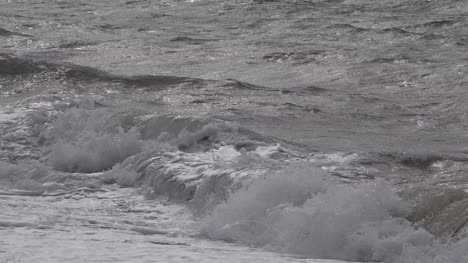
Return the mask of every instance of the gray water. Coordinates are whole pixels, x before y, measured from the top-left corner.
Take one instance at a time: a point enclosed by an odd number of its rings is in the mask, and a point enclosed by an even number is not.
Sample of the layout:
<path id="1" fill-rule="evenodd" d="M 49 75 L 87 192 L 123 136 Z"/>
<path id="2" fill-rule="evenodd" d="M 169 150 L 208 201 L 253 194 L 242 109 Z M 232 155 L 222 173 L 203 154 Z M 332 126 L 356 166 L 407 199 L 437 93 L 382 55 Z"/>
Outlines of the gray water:
<path id="1" fill-rule="evenodd" d="M 468 2 L 455 0 L 305 1 L 202 0 L 194 1 L 0 1 L 0 232 L 0 260 L 8 262 L 109 262 L 218 262 L 226 258 L 233 262 L 325 262 L 312 259 L 391 262 L 467 262 L 468 182 L 467 114 L 468 84 Z"/>

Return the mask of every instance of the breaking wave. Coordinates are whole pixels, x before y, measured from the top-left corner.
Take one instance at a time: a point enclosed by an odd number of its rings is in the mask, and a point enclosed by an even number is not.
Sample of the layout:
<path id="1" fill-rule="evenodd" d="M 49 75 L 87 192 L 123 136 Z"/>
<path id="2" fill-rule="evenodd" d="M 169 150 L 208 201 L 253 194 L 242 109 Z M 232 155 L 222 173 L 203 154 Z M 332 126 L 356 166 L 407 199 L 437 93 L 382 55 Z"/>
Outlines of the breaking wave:
<path id="1" fill-rule="evenodd" d="M 432 187 L 410 187 L 398 192 L 389 184 L 381 180 L 347 180 L 329 171 L 340 172 L 336 167 L 345 166 L 352 170 L 351 163 L 360 161 L 360 154 L 306 154 L 292 150 L 276 141 L 247 130 L 234 123 L 215 119 L 189 118 L 138 112 L 118 112 L 88 99 L 68 105 L 56 105 L 50 109 L 30 112 L 26 116 L 30 134 L 43 151 L 42 160 L 26 163 L 0 163 L 0 180 L 5 194 L 40 195 L 68 190 L 85 185 L 93 191 L 105 184 L 115 183 L 123 187 L 138 187 L 147 198 L 164 197 L 187 205 L 202 222 L 201 233 L 204 237 L 310 257 L 371 262 L 414 263 L 441 262 L 448 263 L 463 262 L 468 259 L 465 252 L 468 242 L 465 237 L 467 217 L 466 212 L 468 194 L 461 190 Z M 437 156 L 421 157 L 417 155 L 387 156 L 377 156 L 395 164 L 425 168 L 442 159 Z"/>
<path id="2" fill-rule="evenodd" d="M 398 197 L 385 182 L 378 180 L 366 183 L 348 184 L 338 184 L 319 169 L 311 167 L 309 164 L 299 163 L 269 174 L 236 192 L 225 203 L 218 206 L 204 220 L 203 234 L 210 238 L 223 240 L 271 250 L 298 254 L 310 257 L 370 262 L 397 262 L 401 263 L 416 262 L 465 262 L 468 258 L 465 251 L 468 239 L 450 243 L 444 243 L 422 228 L 417 227 L 405 218 L 409 212 L 409 206 Z"/>

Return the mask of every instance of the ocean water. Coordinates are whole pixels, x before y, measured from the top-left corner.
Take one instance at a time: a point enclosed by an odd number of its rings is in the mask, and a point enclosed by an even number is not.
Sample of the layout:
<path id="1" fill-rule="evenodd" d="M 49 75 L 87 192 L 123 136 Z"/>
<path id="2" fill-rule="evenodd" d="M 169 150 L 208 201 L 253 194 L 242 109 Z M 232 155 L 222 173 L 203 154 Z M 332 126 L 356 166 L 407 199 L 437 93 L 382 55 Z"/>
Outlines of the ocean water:
<path id="1" fill-rule="evenodd" d="M 0 262 L 309 262 L 460 263 L 468 261 L 468 9 L 468 1 L 450 0 L 267 0 L 174 0 L 24 1 L 0 0 Z"/>

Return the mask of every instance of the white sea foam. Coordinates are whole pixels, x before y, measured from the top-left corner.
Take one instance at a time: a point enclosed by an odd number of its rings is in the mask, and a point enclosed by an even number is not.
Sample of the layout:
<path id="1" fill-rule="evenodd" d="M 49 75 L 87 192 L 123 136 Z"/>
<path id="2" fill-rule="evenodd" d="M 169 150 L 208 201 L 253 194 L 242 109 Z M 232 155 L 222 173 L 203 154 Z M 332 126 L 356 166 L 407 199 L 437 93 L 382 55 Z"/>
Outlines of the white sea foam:
<path id="1" fill-rule="evenodd" d="M 144 142 L 139 138 L 139 134 L 136 130 L 132 129 L 125 131 L 121 126 L 120 119 L 114 117 L 113 113 L 105 109 L 96 109 L 93 102 L 88 100 L 84 100 L 78 103 L 79 107 L 66 109 L 65 111 L 57 114 L 50 114 L 46 112 L 40 111 L 30 114 L 31 119 L 36 127 L 40 138 L 43 144 L 50 144 L 50 152 L 48 159 L 54 168 L 61 171 L 74 172 L 94 172 L 109 169 L 114 165 L 122 161 L 129 156 L 133 155 L 141 151 Z"/>
<path id="2" fill-rule="evenodd" d="M 56 113 L 46 110 L 33 111 L 28 115 L 42 142 L 49 151 L 47 159 L 56 170 L 68 172 L 93 172 L 111 169 L 99 176 L 103 182 L 115 182 L 122 186 L 143 188 L 148 197 L 165 195 L 174 200 L 187 202 L 194 214 L 203 218 L 203 234 L 213 239 L 220 239 L 256 247 L 298 254 L 310 257 L 346 260 L 393 262 L 401 263 L 412 262 L 462 262 L 466 239 L 450 245 L 443 244 L 426 231 L 415 227 L 405 219 L 407 206 L 395 195 L 387 184 L 379 180 L 366 183 L 341 184 L 330 178 L 324 171 L 338 171 L 332 167 L 344 166 L 359 156 L 343 154 L 325 154 L 311 155 L 308 163 L 294 163 L 297 159 L 281 146 L 258 141 L 252 142 L 248 136 L 242 133 L 237 125 L 222 121 L 182 119 L 167 117 L 154 117 L 151 122 L 132 123 L 133 128 L 122 129 L 124 122 L 110 110 L 94 108 L 91 103 L 78 103 L 79 107 L 64 108 Z M 40 195 L 48 191 L 58 191 L 67 188 L 58 175 L 39 164 L 15 164 L 3 163 L 0 167 L 0 177 L 4 186 L 21 190 L 10 191 L 5 194 Z M 138 233 L 159 234 L 150 229 L 137 229 Z"/>
<path id="3" fill-rule="evenodd" d="M 156 116 L 137 124 L 138 128 L 146 144 L 151 143 L 150 147 L 144 147 L 143 151 L 127 158 L 122 163 L 115 166 L 102 177 L 105 182 L 115 182 L 124 186 L 142 186 L 148 190 L 148 195 L 164 195 L 172 199 L 189 201 L 197 212 L 202 214 L 220 202 L 226 199 L 228 192 L 242 181 L 263 173 L 272 166 L 281 162 L 281 156 L 285 161 L 289 155 L 280 145 L 270 145 L 260 142 L 252 142 L 249 136 L 240 132 L 238 125 L 220 120 L 181 118 L 166 116 L 160 117 Z"/>
<path id="4" fill-rule="evenodd" d="M 0 180 L 2 188 L 18 188 L 28 190 L 38 190 L 42 189 L 47 188 L 47 185 L 42 185 L 45 181 L 49 175 L 47 168 L 40 164 L 34 162 L 22 164 L 14 164 L 0 161 Z"/>
<path id="5" fill-rule="evenodd" d="M 203 232 L 208 237 L 279 251 L 290 252 L 317 258 L 331 258 L 345 260 L 393 262 L 442 262 L 441 258 L 451 259 L 444 262 L 464 262 L 453 260 L 465 257 L 458 247 L 466 245 L 466 241 L 455 244 L 449 250 L 445 248 L 427 231 L 415 227 L 402 217 L 406 212 L 406 205 L 395 195 L 387 184 L 379 180 L 366 183 L 341 185 L 331 181 L 322 171 L 304 164 L 291 166 L 281 171 L 270 174 L 233 194 L 226 203 L 215 208 L 211 215 L 205 218 Z M 457 256 L 448 252 L 453 250 Z"/>
<path id="6" fill-rule="evenodd" d="M 139 152 L 142 148 L 143 143 L 138 138 L 134 132 L 126 132 L 120 130 L 115 134 L 98 134 L 94 132 L 88 132 L 84 133 L 75 141 L 59 141 L 52 146 L 52 150 L 49 158 L 54 168 L 63 171 L 95 172 L 109 169 L 117 163 L 122 161 L 126 158 Z"/>
<path id="7" fill-rule="evenodd" d="M 123 186 L 141 186 L 156 195 L 165 195 L 172 199 L 190 201 L 192 207 L 200 213 L 221 202 L 226 200 L 229 191 L 240 187 L 244 180 L 249 180 L 260 175 L 280 161 L 272 159 L 268 156 L 277 152 L 278 146 L 266 147 L 260 147 L 252 152 L 246 152 L 242 150 L 237 150 L 231 144 L 204 152 L 187 153 L 176 149 L 164 149 L 148 150 L 128 158 L 123 162 L 115 166 L 103 175 L 103 180 L 107 182 L 115 182 Z"/>

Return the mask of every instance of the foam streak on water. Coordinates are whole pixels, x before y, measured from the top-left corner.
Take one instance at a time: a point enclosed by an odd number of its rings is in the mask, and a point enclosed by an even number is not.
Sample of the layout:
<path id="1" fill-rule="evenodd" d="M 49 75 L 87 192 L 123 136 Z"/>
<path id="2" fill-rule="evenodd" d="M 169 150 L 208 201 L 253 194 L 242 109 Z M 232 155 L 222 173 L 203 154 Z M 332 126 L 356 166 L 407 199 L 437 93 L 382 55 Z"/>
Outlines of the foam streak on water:
<path id="1" fill-rule="evenodd" d="M 0 219 L 0 262 L 281 262 L 313 262 L 458 263 L 467 261 L 468 238 L 467 93 L 468 74 L 467 3 L 455 0 L 431 1 L 408 0 L 284 1 L 237 0 L 233 1 L 42 1 L 0 1 Z"/>

